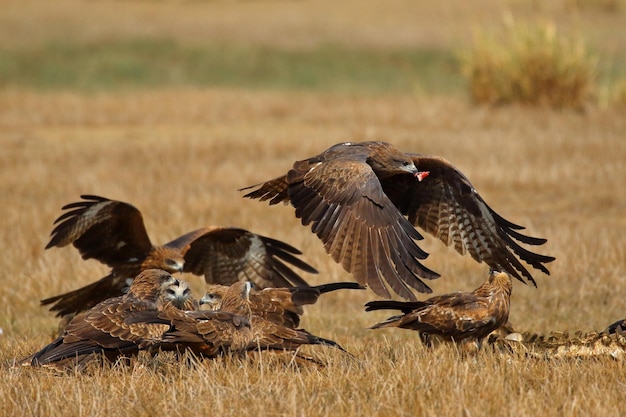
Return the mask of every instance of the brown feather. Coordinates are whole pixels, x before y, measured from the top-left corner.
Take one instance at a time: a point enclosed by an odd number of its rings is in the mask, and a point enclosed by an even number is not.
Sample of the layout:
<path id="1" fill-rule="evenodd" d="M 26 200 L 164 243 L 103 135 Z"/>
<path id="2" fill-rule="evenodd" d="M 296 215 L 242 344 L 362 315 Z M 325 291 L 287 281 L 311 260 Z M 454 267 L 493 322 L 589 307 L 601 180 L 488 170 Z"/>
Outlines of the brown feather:
<path id="1" fill-rule="evenodd" d="M 373 301 L 366 304 L 366 311 L 385 309 L 396 309 L 402 311 L 402 315 L 393 316 L 382 322 L 375 324 L 370 328 L 396 327 L 415 330 L 423 334 L 438 336 L 446 340 L 458 342 L 470 339 L 479 343 L 490 333 L 507 323 L 510 309 L 510 298 L 512 287 L 510 276 L 504 272 L 491 271 L 486 281 L 479 287 L 471 292 L 457 292 L 433 297 L 421 302 Z"/>
<path id="2" fill-rule="evenodd" d="M 338 282 L 309 287 L 273 288 L 268 288 L 261 290 L 252 289 L 249 295 L 248 307 L 253 315 L 256 315 L 264 319 L 283 326 L 294 328 L 299 327 L 300 317 L 304 312 L 303 306 L 316 303 L 321 294 L 342 289 L 364 289 L 366 288 L 351 282 Z M 218 310 L 222 308 L 222 301 L 229 289 L 227 286 L 212 286 L 198 303 L 202 305 L 208 305 L 211 310 Z M 235 298 L 239 302 L 243 301 L 239 298 Z"/>
<path id="3" fill-rule="evenodd" d="M 238 282 L 228 287 L 216 286 L 214 292 L 222 301 L 214 306 L 217 310 L 209 312 L 232 315 L 233 321 L 239 319 L 239 323 L 217 322 L 213 320 L 202 320 L 195 325 L 189 322 L 178 324 L 174 322 L 176 329 L 164 338 L 178 343 L 185 341 L 194 343 L 196 347 L 198 342 L 230 351 L 241 352 L 260 349 L 294 350 L 304 344 L 322 344 L 341 348 L 337 343 L 311 334 L 303 329 L 296 329 L 302 309 L 300 305 L 294 305 L 287 300 L 293 301 L 292 296 L 298 293 L 301 289 L 269 289 L 253 292 L 250 283 Z M 342 284 L 318 289 L 302 289 L 302 291 L 310 290 L 319 294 L 341 288 Z M 303 302 L 316 301 L 308 297 L 301 297 Z M 200 316 L 203 312 L 198 312 L 195 316 Z M 347 285 L 348 289 L 354 285 Z M 206 347 L 205 351 L 212 351 Z"/>
<path id="4" fill-rule="evenodd" d="M 127 203 L 90 195 L 82 195 L 83 200 L 63 207 L 67 211 L 58 218 L 50 240 L 46 248 L 66 246 L 71 243 L 78 249 L 84 259 L 93 258 L 111 267 L 111 272 L 96 282 L 73 291 L 41 300 L 42 305 L 52 305 L 50 310 L 57 312 L 57 316 L 70 316 L 88 309 L 108 298 L 122 295 L 130 280 L 144 270 L 154 268 L 164 270 L 171 273 L 185 271 L 204 276 L 207 282 L 230 284 L 239 280 L 250 280 L 260 287 L 307 286 L 307 284 L 290 266 L 296 267 L 310 273 L 317 273 L 315 269 L 295 256 L 302 253 L 286 243 L 240 229 L 214 226 L 202 228 L 189 232 L 161 246 L 152 245 L 144 225 L 142 216 L 138 209 Z"/>
<path id="5" fill-rule="evenodd" d="M 544 244 L 545 240 L 524 235 L 514 230 L 523 228 L 504 219 L 492 210 L 476 191 L 466 176 L 443 158 L 410 154 L 417 168 L 421 171 L 429 171 L 429 176 L 419 183 L 415 178 L 401 177 L 382 182 L 382 187 L 403 214 L 407 216 L 409 221 L 437 238 L 461 254 L 470 254 L 475 261 L 487 263 L 491 268 L 505 271 L 523 282 L 522 276 L 535 285 L 535 279 L 513 254 L 515 254 L 535 268 L 549 274 L 543 263 L 551 262 L 555 258 L 530 252 L 516 243 L 514 239 L 526 244 L 537 245 Z"/>
<path id="6" fill-rule="evenodd" d="M 415 242 L 423 237 L 415 230 L 414 225 L 433 235 L 462 254 L 468 254 L 477 261 L 487 263 L 491 268 L 504 271 L 524 282 L 524 278 L 534 284 L 534 279 L 521 260 L 549 275 L 545 265 L 555 258 L 530 252 L 516 242 L 540 246 L 546 240 L 524 235 L 518 232 L 522 227 L 508 221 L 500 216 L 487 205 L 464 175 L 443 158 L 404 153 L 386 142 L 338 143 L 315 157 L 295 162 L 286 175 L 242 190 L 251 190 L 244 196 L 274 203 L 287 200 L 294 206 L 296 216 L 321 239 L 327 252 L 360 283 L 369 285 L 376 294 L 390 298 L 389 287 L 402 298 L 416 300 L 411 288 L 421 292 L 432 292 L 422 279 L 433 279 L 439 276 L 419 262 L 428 256 Z"/>
<path id="7" fill-rule="evenodd" d="M 69 323 L 63 335 L 41 350 L 23 361 L 31 365 L 49 365 L 61 368 L 75 366 L 82 368 L 92 359 L 102 356 L 110 360 L 136 354 L 139 349 L 159 344 L 161 336 L 171 327 L 166 323 L 149 323 L 138 321 L 135 317 L 147 311 L 157 311 L 161 308 L 171 304 L 165 297 L 168 289 L 181 283 L 164 270 L 149 269 L 140 273 L 133 281 L 127 294 L 105 300 L 92 308 L 75 316 Z"/>

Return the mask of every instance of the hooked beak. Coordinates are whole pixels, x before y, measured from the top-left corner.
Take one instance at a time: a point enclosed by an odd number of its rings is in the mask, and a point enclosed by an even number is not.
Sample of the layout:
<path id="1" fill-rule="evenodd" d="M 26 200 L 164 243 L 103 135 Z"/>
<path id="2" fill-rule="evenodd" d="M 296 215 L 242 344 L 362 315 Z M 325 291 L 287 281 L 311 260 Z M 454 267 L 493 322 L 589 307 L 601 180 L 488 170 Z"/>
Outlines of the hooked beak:
<path id="1" fill-rule="evenodd" d="M 404 165 L 400 168 L 407 172 L 414 175 L 419 172 L 418 171 L 418 170 L 414 163 L 409 163 L 411 164 Z"/>
<path id="2" fill-rule="evenodd" d="M 198 301 L 199 305 L 209 304 L 211 303 L 213 298 L 212 294 L 207 293 Z"/>
<path id="3" fill-rule="evenodd" d="M 199 306 L 208 305 L 212 310 L 216 310 L 220 308 L 221 306 L 221 301 L 222 301 L 221 297 L 213 293 L 211 293 L 207 292 L 198 302 Z"/>

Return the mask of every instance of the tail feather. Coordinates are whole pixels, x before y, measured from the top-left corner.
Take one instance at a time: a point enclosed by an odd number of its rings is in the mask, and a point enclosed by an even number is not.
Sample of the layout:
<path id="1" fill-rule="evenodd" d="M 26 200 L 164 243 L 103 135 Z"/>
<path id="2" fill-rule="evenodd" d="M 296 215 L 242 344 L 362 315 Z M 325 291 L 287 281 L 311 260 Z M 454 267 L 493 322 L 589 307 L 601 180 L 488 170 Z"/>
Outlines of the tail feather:
<path id="1" fill-rule="evenodd" d="M 332 292 L 341 289 L 355 289 L 364 290 L 365 287 L 355 282 L 337 282 L 333 283 L 330 283 L 314 286 L 320 293 Z"/>
<path id="2" fill-rule="evenodd" d="M 405 302 L 390 300 L 383 300 L 379 301 L 371 301 L 365 304 L 365 311 L 384 310 L 398 310 L 405 314 L 417 309 L 426 307 L 428 304 L 424 302 L 417 301 Z"/>
<path id="3" fill-rule="evenodd" d="M 324 284 L 312 287 L 297 287 L 289 288 L 292 294 L 291 299 L 294 305 L 307 305 L 316 303 L 321 294 L 334 291 L 341 289 L 356 289 L 363 290 L 365 287 L 355 282 L 339 282 L 333 283 Z"/>
<path id="4" fill-rule="evenodd" d="M 404 315 L 395 315 L 397 316 L 392 316 L 387 319 L 384 321 L 375 324 L 369 327 L 369 329 L 374 329 L 390 327 L 399 327 L 399 322 L 402 317 L 404 317 Z"/>
<path id="5" fill-rule="evenodd" d="M 626 333 L 626 319 L 622 319 L 615 322 L 610 325 L 603 331 L 604 333 L 613 334 L 622 334 Z"/>

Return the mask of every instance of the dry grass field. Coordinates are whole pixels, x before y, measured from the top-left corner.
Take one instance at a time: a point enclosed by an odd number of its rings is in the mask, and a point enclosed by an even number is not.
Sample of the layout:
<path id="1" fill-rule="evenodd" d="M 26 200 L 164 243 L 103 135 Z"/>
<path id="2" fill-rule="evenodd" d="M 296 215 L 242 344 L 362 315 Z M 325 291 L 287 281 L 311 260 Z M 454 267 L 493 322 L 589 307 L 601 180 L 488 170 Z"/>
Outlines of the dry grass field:
<path id="1" fill-rule="evenodd" d="M 11 369 L 9 364 L 49 343 L 57 322 L 38 303 L 38 299 L 83 285 L 106 273 L 97 262 L 82 262 L 73 249 L 42 250 L 61 205 L 76 199 L 80 193 L 95 193 L 133 202 L 142 210 L 155 242 L 163 242 L 193 228 L 208 224 L 235 225 L 288 241 L 305 251 L 305 259 L 318 267 L 320 275 L 307 277 L 313 284 L 350 278 L 323 253 L 321 243 L 295 219 L 291 209 L 244 200 L 236 189 L 282 173 L 293 160 L 312 155 L 335 142 L 348 139 L 388 139 L 402 149 L 446 156 L 465 172 L 491 205 L 509 218 L 529 226 L 531 233 L 549 238 L 545 252 L 557 257 L 550 276 L 538 276 L 538 289 L 514 283 L 511 320 L 521 330 L 599 330 L 624 315 L 626 221 L 624 114 L 607 112 L 555 113 L 518 108 L 490 110 L 472 108 L 460 101 L 444 99 L 415 100 L 404 97 L 368 99 L 295 94 L 218 91 L 173 91 L 90 97 L 71 94 L 4 93 L 0 96 L 2 135 L 2 249 L 3 253 L 1 361 L 4 375 L 0 390 L 7 415 L 72 415 L 111 415 L 131 407 L 130 415 L 153 415 L 158 409 L 172 414 L 303 415 L 460 415 L 530 415 L 559 413 L 565 415 L 619 415 L 625 364 L 608 359 L 541 362 L 485 352 L 474 359 L 463 359 L 452 349 L 426 351 L 410 331 L 364 330 L 385 314 L 363 313 L 363 303 L 375 298 L 371 292 L 330 294 L 308 310 L 302 325 L 317 334 L 338 340 L 355 358 L 322 348 L 308 351 L 329 363 L 325 368 L 287 366 L 289 358 L 279 360 L 263 354 L 261 361 L 207 362 L 191 370 L 168 362 L 143 369 L 106 371 L 61 377 L 39 369 Z M 427 238 L 426 246 L 432 253 L 426 264 L 444 275 L 432 284 L 437 293 L 473 289 L 485 278 L 487 269 Z M 201 280 L 190 275 L 189 280 L 201 291 Z"/>
<path id="2" fill-rule="evenodd" d="M 237 189 L 283 174 L 295 160 L 315 155 L 334 143 L 347 140 L 386 140 L 407 151 L 442 155 L 459 167 L 491 206 L 508 219 L 527 226 L 531 235 L 549 238 L 542 252 L 556 257 L 549 276 L 536 274 L 538 289 L 514 282 L 510 320 L 517 329 L 539 332 L 554 330 L 599 330 L 625 316 L 626 278 L 626 109 L 589 107 L 585 112 L 559 111 L 512 106 L 493 108 L 471 106 L 463 97 L 401 94 L 360 95 L 317 92 L 188 87 L 103 92 L 49 91 L 8 88 L 0 90 L 0 247 L 3 257 L 0 279 L 0 414 L 9 416 L 214 415 L 263 416 L 447 415 L 456 416 L 619 416 L 625 414 L 626 362 L 607 358 L 540 360 L 486 350 L 466 359 L 450 346 L 427 351 L 412 332 L 394 329 L 366 330 L 386 312 L 364 313 L 362 304 L 377 297 L 370 291 L 334 292 L 308 308 L 301 325 L 317 335 L 336 340 L 355 357 L 324 347 L 305 349 L 327 366 L 297 364 L 289 354 L 263 354 L 250 359 L 232 358 L 184 365 L 165 355 L 152 359 L 141 357 L 134 368 L 96 368 L 81 374 L 57 374 L 45 369 L 15 368 L 12 363 L 50 343 L 58 321 L 38 303 L 40 299 L 82 286 L 107 273 L 96 261 L 82 261 L 73 248 L 43 250 L 61 206 L 88 192 L 130 202 L 140 209 L 154 243 L 163 243 L 196 227 L 213 224 L 237 226 L 286 241 L 303 250 L 305 259 L 321 272 L 304 277 L 313 284 L 350 279 L 324 252 L 321 242 L 295 219 L 292 208 L 245 200 Z M 242 16 L 231 2 L 129 2 L 127 13 L 116 21 L 112 1 L 85 2 L 91 26 L 80 22 L 80 13 L 62 13 L 35 2 L 3 2 L 0 29 L 3 46 L 29 48 L 48 39 L 71 37 L 87 40 L 109 36 L 132 37 L 139 31 L 157 32 L 189 41 L 199 35 L 303 48 L 307 43 L 333 40 L 379 47 L 417 42 L 447 43 L 477 24 L 489 22 L 502 10 L 496 9 L 467 10 L 466 1 L 427 9 L 421 15 L 413 2 L 390 3 L 384 14 L 365 6 L 353 15 L 342 7 L 328 19 L 309 2 L 303 2 L 304 13 L 296 13 L 295 2 L 241 2 Z M 459 255 L 428 236 L 422 245 L 431 255 L 424 263 L 443 275 L 431 284 L 436 294 L 476 288 L 486 277 L 487 267 Z M 620 16 L 593 9 L 582 26 L 598 28 L 589 35 L 602 41 Z M 624 42 L 623 31 L 600 45 L 608 51 Z M 547 12 L 561 12 L 574 2 L 548 2 Z M 525 14 L 533 2 L 508 2 L 515 10 Z M 270 12 L 256 23 L 251 18 L 265 5 Z M 188 276 L 198 294 L 202 291 L 201 277 Z M 38 30 L 26 31 L 23 16 Z M 179 20 L 166 18 L 182 7 Z M 146 25 L 135 25 L 134 17 L 147 19 Z M 352 31 L 339 24 L 353 19 Z M 65 10 L 78 2 L 62 0 Z"/>

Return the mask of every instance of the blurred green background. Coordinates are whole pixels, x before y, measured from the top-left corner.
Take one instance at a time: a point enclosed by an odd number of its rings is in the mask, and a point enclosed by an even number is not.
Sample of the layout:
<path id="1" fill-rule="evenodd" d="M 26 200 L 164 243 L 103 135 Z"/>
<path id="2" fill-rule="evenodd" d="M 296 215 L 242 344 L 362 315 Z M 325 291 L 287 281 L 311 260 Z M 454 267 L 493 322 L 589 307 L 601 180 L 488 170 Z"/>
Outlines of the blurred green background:
<path id="1" fill-rule="evenodd" d="M 561 33 L 582 37 L 598 58 L 597 77 L 602 89 L 610 89 L 626 77 L 626 16 L 621 0 L 482 1 L 472 2 L 457 0 L 434 2 L 420 0 L 368 1 L 250 0 L 246 1 L 160 0 L 60 0 L 52 2 L 42 0 L 0 1 L 0 88 L 15 88 L 89 91 L 173 87 L 212 87 L 324 91 L 353 94 L 462 94 L 468 89 L 460 71 L 459 55 L 471 47 L 475 32 L 499 28 L 506 19 L 545 19 L 553 22 Z"/>

